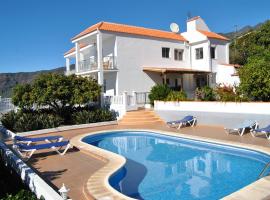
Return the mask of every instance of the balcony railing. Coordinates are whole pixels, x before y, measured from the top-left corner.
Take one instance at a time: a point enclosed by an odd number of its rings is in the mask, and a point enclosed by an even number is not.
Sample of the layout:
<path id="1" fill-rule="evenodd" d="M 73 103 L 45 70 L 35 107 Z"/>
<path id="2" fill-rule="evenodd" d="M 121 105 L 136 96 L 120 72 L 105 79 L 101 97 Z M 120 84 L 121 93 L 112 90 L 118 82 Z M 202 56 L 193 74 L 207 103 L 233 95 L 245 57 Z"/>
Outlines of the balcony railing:
<path id="1" fill-rule="evenodd" d="M 96 70 L 98 69 L 97 62 L 97 61 L 96 57 L 92 57 L 92 58 L 80 61 L 79 64 L 79 72 L 84 72 Z M 116 64 L 116 60 L 115 56 L 105 56 L 107 57 L 103 57 L 103 69 L 106 70 L 110 70 L 117 69 Z"/>
<path id="2" fill-rule="evenodd" d="M 79 62 L 79 67 L 78 71 L 81 72 L 92 71 L 97 69 L 97 64 L 96 59 L 95 57 L 91 57 L 93 58 L 86 59 Z"/>

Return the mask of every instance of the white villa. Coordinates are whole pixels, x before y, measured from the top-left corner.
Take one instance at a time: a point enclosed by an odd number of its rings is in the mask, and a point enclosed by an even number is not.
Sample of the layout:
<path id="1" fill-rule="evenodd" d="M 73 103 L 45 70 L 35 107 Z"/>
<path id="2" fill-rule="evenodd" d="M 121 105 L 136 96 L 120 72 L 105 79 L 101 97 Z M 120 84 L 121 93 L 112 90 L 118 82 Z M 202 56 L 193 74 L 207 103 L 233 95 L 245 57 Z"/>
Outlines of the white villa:
<path id="1" fill-rule="evenodd" d="M 198 16 L 187 20 L 187 31 L 182 33 L 159 30 L 106 22 L 100 22 L 88 28 L 70 40 L 76 46 L 64 54 L 66 61 L 66 74 L 74 74 L 84 76 L 91 76 L 98 80 L 99 84 L 103 85 L 105 96 L 116 96 L 121 94 L 125 91 L 130 95 L 133 91 L 140 92 L 149 92 L 152 86 L 156 84 L 167 83 L 170 87 L 187 92 L 188 96 L 193 96 L 195 89 L 206 85 L 213 86 L 217 84 L 233 85 L 239 83 L 239 78 L 237 75 L 236 66 L 229 64 L 229 39 L 210 31 L 210 30 L 202 18 Z M 75 64 L 75 70 L 70 69 L 71 58 Z"/>

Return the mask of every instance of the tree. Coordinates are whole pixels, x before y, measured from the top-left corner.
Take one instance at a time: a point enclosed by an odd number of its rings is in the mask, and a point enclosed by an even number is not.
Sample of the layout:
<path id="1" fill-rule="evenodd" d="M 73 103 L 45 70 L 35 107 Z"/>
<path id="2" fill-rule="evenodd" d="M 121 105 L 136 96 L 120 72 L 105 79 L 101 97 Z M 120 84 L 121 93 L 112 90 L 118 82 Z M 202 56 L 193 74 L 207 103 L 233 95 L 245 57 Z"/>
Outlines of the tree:
<path id="1" fill-rule="evenodd" d="M 264 101 L 270 101 L 270 51 L 265 51 L 263 56 L 258 56 L 250 57 L 248 60 L 247 64 L 239 70 L 240 82 L 241 80 L 240 85 L 239 87 L 242 93 L 251 99 L 255 100 Z"/>
<path id="2" fill-rule="evenodd" d="M 34 105 L 39 107 L 41 106 L 45 107 L 48 106 L 55 112 L 60 115 L 64 112 L 69 112 L 76 105 L 84 105 L 91 101 L 96 101 L 100 94 L 101 89 L 97 82 L 93 78 L 88 78 L 78 77 L 74 75 L 68 76 L 52 73 L 47 74 L 41 74 L 34 80 L 32 84 L 18 85 L 14 89 L 12 98 L 15 105 L 21 108 L 29 108 L 34 106 Z"/>
<path id="3" fill-rule="evenodd" d="M 253 30 L 237 38 L 235 42 L 233 42 L 230 46 L 230 60 L 231 62 L 236 64 L 245 65 L 248 61 L 249 58 L 255 56 L 263 56 L 265 50 L 269 49 L 270 47 L 270 20 L 268 20 L 261 26 L 257 30 Z"/>
<path id="4" fill-rule="evenodd" d="M 32 88 L 30 84 L 18 84 L 20 85 L 16 85 L 13 89 L 12 100 L 13 104 L 21 108 L 22 109 L 28 109 L 32 107 L 33 105 L 33 97 L 31 92 Z"/>

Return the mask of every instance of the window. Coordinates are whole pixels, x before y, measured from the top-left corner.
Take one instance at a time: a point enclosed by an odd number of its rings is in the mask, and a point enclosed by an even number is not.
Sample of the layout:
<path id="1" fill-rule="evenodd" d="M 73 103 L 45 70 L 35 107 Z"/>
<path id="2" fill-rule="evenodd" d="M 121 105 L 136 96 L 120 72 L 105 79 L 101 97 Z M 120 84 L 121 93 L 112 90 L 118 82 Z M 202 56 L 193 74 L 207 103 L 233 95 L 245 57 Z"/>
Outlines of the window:
<path id="1" fill-rule="evenodd" d="M 215 59 L 216 57 L 215 53 L 216 55 L 216 47 L 211 47 L 210 49 L 211 59 Z"/>
<path id="2" fill-rule="evenodd" d="M 196 51 L 196 59 L 203 59 L 203 48 L 199 48 L 195 49 Z"/>
<path id="3" fill-rule="evenodd" d="M 181 49 L 174 49 L 174 59 L 177 60 L 183 60 L 183 51 L 185 50 Z"/>
<path id="4" fill-rule="evenodd" d="M 169 58 L 170 56 L 170 48 L 164 47 L 162 47 L 162 58 Z"/>

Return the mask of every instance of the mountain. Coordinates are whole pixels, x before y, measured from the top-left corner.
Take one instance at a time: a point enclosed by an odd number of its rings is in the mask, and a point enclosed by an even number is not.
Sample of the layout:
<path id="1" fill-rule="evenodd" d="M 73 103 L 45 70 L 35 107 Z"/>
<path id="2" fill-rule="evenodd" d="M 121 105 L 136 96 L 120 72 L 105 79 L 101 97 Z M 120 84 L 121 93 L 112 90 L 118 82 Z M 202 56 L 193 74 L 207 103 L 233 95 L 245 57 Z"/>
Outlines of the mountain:
<path id="1" fill-rule="evenodd" d="M 219 33 L 222 35 L 230 39 L 235 39 L 233 38 L 238 37 L 244 35 L 249 32 L 255 30 L 256 30 L 261 27 L 264 23 L 259 23 L 253 26 L 248 26 L 250 25 L 245 26 L 238 30 L 237 29 L 237 33 L 235 33 L 235 31 L 230 32 L 226 33 Z"/>
<path id="2" fill-rule="evenodd" d="M 34 78 L 38 75 L 42 73 L 56 73 L 63 74 L 65 71 L 65 67 L 60 67 L 50 70 L 44 70 L 32 72 L 27 72 L 9 73 L 0 73 L 0 96 L 5 97 L 10 97 L 12 92 L 12 88 L 17 84 L 25 83 L 29 83 L 32 82 Z M 74 68 L 74 66 L 71 66 L 71 68 Z"/>

